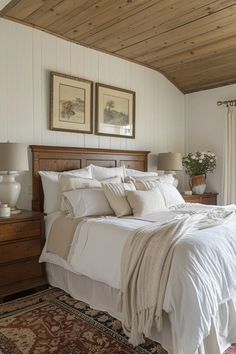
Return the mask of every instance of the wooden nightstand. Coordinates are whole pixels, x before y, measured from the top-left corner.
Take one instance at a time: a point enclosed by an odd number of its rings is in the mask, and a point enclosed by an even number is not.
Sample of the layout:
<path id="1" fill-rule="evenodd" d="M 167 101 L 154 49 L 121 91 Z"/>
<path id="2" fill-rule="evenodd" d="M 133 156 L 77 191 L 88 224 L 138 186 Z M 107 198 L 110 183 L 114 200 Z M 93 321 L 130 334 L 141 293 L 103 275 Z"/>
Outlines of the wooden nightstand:
<path id="1" fill-rule="evenodd" d="M 46 284 L 46 278 L 44 268 L 38 261 L 44 242 L 44 225 L 43 214 L 38 212 L 22 211 L 21 213 L 9 218 L 0 218 L 0 300 L 3 300 L 5 296 L 21 291 L 42 286 Z"/>
<path id="2" fill-rule="evenodd" d="M 183 199 L 188 203 L 198 203 L 212 205 L 217 205 L 217 197 L 218 193 L 203 193 L 205 194 L 200 194 L 186 195 L 182 194 Z"/>

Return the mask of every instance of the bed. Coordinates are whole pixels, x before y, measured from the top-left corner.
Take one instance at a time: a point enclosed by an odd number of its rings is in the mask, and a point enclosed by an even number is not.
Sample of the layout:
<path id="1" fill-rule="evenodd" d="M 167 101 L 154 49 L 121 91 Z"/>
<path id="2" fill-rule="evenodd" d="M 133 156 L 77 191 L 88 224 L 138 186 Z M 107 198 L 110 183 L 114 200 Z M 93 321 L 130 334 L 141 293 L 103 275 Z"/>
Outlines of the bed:
<path id="1" fill-rule="evenodd" d="M 82 168 L 92 164 L 104 167 L 115 167 L 126 165 L 126 167 L 142 171 L 147 171 L 148 152 L 144 151 L 125 151 L 98 149 L 87 149 L 63 147 L 35 146 L 31 146 L 32 154 L 33 184 L 33 197 L 32 206 L 33 210 L 43 211 L 43 191 L 41 181 L 39 174 L 39 170 L 56 171 L 64 171 Z M 45 258 L 47 274 L 49 284 L 62 289 L 68 293 L 73 297 L 89 303 L 91 307 L 101 310 L 107 311 L 116 318 L 122 319 L 121 294 L 117 286 L 112 286 L 114 279 L 109 282 L 104 278 L 95 279 L 85 272 L 83 273 L 88 275 L 81 275 L 73 271 L 62 262 L 54 261 L 50 258 Z M 226 301 L 217 307 L 218 311 L 214 315 L 204 337 L 200 342 L 196 354 L 223 354 L 223 352 L 231 343 L 236 342 L 236 296 L 230 296 Z M 153 329 L 151 338 L 161 343 L 166 350 L 171 354 L 195 354 L 187 351 L 184 352 L 174 347 L 174 336 L 181 336 L 181 324 L 175 334 L 171 321 L 171 316 L 166 310 L 163 314 L 163 323 L 162 330 L 158 332 Z M 122 221 L 126 226 L 122 224 L 123 230 L 132 229 L 139 226 L 140 220 L 127 221 Z M 53 222 L 54 215 L 45 218 L 46 231 Z M 190 317 L 183 331 L 188 328 L 195 330 Z M 108 221 L 107 231 L 112 226 L 116 230 L 120 228 L 115 225 L 121 221 L 113 221 L 111 226 Z M 204 323 L 204 313 L 202 313 L 200 317 Z"/>

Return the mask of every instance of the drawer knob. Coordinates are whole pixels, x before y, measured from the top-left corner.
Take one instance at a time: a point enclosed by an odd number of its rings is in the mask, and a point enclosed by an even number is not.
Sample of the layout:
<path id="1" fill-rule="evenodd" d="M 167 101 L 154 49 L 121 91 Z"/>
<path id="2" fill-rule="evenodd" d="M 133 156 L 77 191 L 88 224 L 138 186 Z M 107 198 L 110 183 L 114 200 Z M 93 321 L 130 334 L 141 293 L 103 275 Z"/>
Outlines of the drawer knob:
<path id="1" fill-rule="evenodd" d="M 22 232 L 22 228 L 20 227 L 16 227 L 15 230 L 16 233 Z"/>

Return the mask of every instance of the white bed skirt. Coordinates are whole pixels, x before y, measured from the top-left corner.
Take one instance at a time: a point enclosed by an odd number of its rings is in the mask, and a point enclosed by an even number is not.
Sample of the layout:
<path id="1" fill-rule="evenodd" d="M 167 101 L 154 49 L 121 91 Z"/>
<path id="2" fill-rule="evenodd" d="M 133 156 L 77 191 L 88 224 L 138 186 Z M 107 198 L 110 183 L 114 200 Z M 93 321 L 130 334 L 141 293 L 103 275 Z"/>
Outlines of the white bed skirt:
<path id="1" fill-rule="evenodd" d="M 92 308 L 103 311 L 106 311 L 114 317 L 120 320 L 122 319 L 121 304 L 121 295 L 119 290 L 110 287 L 103 283 L 95 281 L 85 276 L 81 276 L 71 272 L 57 265 L 49 263 L 46 263 L 46 270 L 49 284 L 63 290 L 69 294 L 74 298 L 88 303 Z M 236 296 L 234 299 L 230 299 L 219 307 L 219 311 L 213 318 L 209 335 L 205 338 L 195 354 L 223 354 L 224 352 L 231 344 L 236 342 Z M 152 339 L 162 344 L 163 348 L 167 350 L 169 354 L 182 354 L 177 348 L 173 349 L 172 342 L 172 336 L 170 323 L 168 315 L 164 313 L 163 320 L 163 328 L 161 332 L 153 331 L 151 340 Z"/>

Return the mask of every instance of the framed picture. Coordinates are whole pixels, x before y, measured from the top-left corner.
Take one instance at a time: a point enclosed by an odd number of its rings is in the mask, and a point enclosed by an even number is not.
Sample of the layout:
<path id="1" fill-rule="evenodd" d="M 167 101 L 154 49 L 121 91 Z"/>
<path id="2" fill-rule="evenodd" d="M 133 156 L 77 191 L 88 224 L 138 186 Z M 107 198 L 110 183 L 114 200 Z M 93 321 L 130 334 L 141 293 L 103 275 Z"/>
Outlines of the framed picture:
<path id="1" fill-rule="evenodd" d="M 95 129 L 95 134 L 100 135 L 105 135 L 117 137 L 135 138 L 135 92 L 106 85 L 98 83 L 96 85 L 96 106 Z"/>
<path id="2" fill-rule="evenodd" d="M 51 72 L 51 104 L 50 125 L 50 129 L 54 130 L 76 132 L 91 134 L 93 129 L 93 85 L 92 81 L 53 72 Z"/>

